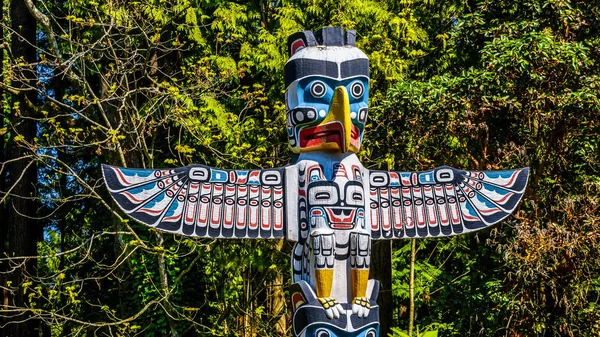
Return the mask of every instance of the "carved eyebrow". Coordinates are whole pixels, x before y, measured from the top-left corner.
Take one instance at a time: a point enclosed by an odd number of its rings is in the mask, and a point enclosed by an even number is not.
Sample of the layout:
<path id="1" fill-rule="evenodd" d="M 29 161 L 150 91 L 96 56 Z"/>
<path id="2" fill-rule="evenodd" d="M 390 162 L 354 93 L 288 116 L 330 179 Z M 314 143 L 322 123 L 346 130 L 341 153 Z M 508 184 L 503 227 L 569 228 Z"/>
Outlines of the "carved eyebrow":
<path id="1" fill-rule="evenodd" d="M 298 59 L 291 60 L 286 63 L 284 71 L 285 83 L 286 89 L 294 80 L 311 75 L 321 75 L 334 78 L 338 78 L 338 65 L 334 62 L 314 59 L 300 58 Z"/>
<path id="2" fill-rule="evenodd" d="M 361 58 L 342 62 L 340 66 L 341 72 L 341 77 L 342 79 L 355 76 L 361 75 L 369 77 L 369 63 L 368 59 L 364 58 Z"/>

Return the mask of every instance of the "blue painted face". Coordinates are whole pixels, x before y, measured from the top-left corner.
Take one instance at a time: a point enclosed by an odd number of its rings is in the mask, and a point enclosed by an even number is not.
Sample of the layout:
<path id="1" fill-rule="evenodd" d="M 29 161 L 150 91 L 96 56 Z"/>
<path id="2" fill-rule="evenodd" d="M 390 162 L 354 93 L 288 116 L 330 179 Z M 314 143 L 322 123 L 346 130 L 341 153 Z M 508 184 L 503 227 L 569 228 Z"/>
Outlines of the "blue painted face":
<path id="1" fill-rule="evenodd" d="M 358 152 L 362 139 L 368 112 L 369 78 L 365 76 L 358 76 L 350 77 L 340 80 L 318 75 L 304 77 L 288 86 L 286 95 L 288 134 L 294 152 L 301 152 L 315 150 L 326 150 L 337 149 L 343 152 L 349 151 Z"/>

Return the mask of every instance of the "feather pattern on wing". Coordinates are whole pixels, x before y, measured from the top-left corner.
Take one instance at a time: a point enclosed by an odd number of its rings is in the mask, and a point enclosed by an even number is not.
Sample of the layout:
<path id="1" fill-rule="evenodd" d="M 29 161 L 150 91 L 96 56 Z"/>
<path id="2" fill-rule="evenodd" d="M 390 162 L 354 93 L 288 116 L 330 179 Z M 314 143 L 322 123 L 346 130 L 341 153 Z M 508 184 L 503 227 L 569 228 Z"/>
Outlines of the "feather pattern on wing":
<path id="1" fill-rule="evenodd" d="M 195 165 L 174 169 L 129 169 L 103 165 L 102 170 L 106 184 L 111 195 L 123 211 L 129 216 L 145 225 L 169 232 L 191 236 L 219 238 L 281 238 L 285 236 L 284 188 L 284 169 L 248 170 L 220 170 L 201 165 Z"/>
<path id="2" fill-rule="evenodd" d="M 446 167 L 440 167 L 432 170 L 419 172 L 394 172 L 370 171 L 370 224 L 372 237 L 384 239 L 424 237 L 436 237 L 456 235 L 481 229 L 494 224 L 504 219 L 515 209 L 523 194 L 528 181 L 528 168 L 502 171 L 467 171 Z"/>

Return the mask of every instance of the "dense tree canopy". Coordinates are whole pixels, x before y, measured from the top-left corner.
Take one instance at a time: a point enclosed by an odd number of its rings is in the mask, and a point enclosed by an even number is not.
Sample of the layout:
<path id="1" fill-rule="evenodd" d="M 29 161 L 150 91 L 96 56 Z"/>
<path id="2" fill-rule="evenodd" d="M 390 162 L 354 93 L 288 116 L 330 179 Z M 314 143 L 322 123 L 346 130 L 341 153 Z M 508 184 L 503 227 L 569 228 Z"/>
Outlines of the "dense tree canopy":
<path id="1" fill-rule="evenodd" d="M 497 169 L 531 166 L 530 184 L 522 205 L 509 220 L 480 234 L 418 242 L 416 273 L 416 319 L 419 330 L 439 330 L 442 336 L 597 336 L 600 332 L 600 27 L 600 5 L 595 1 L 544 0 L 456 1 L 407 0 L 401 1 L 198 1 L 194 0 L 90 1 L 2 0 L 1 16 L 2 70 L 0 132 L 0 281 L 3 292 L 0 326 L 3 336 L 166 336 L 279 336 L 289 332 L 291 310 L 288 301 L 290 243 L 281 241 L 224 241 L 187 238 L 163 234 L 127 220 L 112 203 L 101 181 L 100 162 L 131 167 L 170 167 L 198 163 L 227 168 L 279 167 L 291 161 L 286 138 L 283 69 L 288 34 L 335 24 L 357 30 L 357 45 L 371 58 L 371 113 L 360 158 L 369 168 L 420 170 L 446 165 L 467 169 Z M 398 335 L 407 328 L 409 241 L 393 243 L 393 324 Z"/>

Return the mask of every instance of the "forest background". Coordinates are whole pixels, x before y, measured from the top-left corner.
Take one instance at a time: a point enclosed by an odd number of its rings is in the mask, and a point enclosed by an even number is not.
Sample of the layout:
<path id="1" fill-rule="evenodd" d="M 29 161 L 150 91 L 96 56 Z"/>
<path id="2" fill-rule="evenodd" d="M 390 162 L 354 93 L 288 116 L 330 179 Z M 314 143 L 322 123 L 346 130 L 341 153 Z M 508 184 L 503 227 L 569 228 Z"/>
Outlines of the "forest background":
<path id="1" fill-rule="evenodd" d="M 263 168 L 284 166 L 292 158 L 286 142 L 283 72 L 288 34 L 334 24 L 357 30 L 357 44 L 371 59 L 370 115 L 360 160 L 370 169 L 421 170 L 443 165 L 476 170 L 531 167 L 530 183 L 520 207 L 502 224 L 476 234 L 417 242 L 415 293 L 416 323 L 420 330 L 439 330 L 442 336 L 600 336 L 600 292 L 600 10 L 597 1 L 541 0 L 263 1 L 238 2 L 215 0 L 91 1 L 3 0 L 0 21 L 2 115 L 0 119 L 0 283 L 3 301 L 0 307 L 1 336 L 279 336 L 289 332 L 291 313 L 288 301 L 290 243 L 282 241 L 223 241 L 180 237 L 158 233 L 126 219 L 111 201 L 101 181 L 100 162 L 129 167 L 169 167 L 200 163 L 223 168 Z M 379 298 L 388 300 L 381 322 L 405 331 L 408 323 L 410 240 L 374 244 L 375 271 L 385 285 Z"/>

